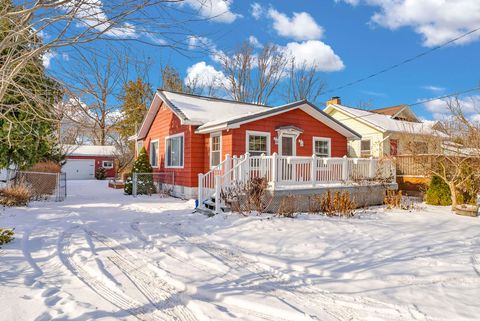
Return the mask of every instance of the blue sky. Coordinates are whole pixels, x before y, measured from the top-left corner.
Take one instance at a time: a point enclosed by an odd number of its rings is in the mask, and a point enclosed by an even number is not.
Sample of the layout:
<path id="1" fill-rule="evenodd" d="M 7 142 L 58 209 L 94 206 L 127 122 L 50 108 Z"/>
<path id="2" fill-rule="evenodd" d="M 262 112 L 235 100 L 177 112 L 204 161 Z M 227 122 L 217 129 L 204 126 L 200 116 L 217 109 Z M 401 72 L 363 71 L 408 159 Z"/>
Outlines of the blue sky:
<path id="1" fill-rule="evenodd" d="M 188 76 L 188 72 L 202 75 L 219 73 L 220 68 L 211 55 L 198 50 L 195 45 L 207 44 L 218 51 L 228 52 L 244 41 L 258 41 L 259 46 L 265 43 L 275 43 L 300 59 L 316 63 L 321 76 L 327 83 L 327 91 L 372 73 L 429 49 L 472 29 L 480 27 L 480 0 L 443 1 L 439 0 L 420 1 L 416 0 L 313 0 L 282 1 L 209 0 L 213 7 L 208 8 L 195 6 L 195 0 L 188 0 L 182 7 L 186 10 L 195 10 L 197 15 L 211 19 L 190 25 L 191 35 L 184 40 L 194 45 L 180 54 L 175 51 L 133 42 L 128 43 L 136 54 L 150 57 L 152 64 L 150 79 L 154 87 L 159 85 L 159 65 L 169 63 L 178 69 L 184 78 Z M 344 104 L 353 106 L 368 103 L 377 108 L 418 101 L 478 86 L 480 81 L 480 31 L 471 36 L 387 73 L 355 85 L 320 97 L 318 101 L 324 101 L 334 95 L 340 96 Z M 441 100 L 427 104 L 414 106 L 414 110 L 424 119 L 441 118 L 445 108 Z M 58 64 L 65 63 L 65 56 L 59 53 L 50 62 L 49 70 L 55 71 Z M 472 101 L 480 102 L 479 93 L 474 93 L 462 98 L 472 106 Z M 473 107 L 468 111 L 473 113 Z"/>

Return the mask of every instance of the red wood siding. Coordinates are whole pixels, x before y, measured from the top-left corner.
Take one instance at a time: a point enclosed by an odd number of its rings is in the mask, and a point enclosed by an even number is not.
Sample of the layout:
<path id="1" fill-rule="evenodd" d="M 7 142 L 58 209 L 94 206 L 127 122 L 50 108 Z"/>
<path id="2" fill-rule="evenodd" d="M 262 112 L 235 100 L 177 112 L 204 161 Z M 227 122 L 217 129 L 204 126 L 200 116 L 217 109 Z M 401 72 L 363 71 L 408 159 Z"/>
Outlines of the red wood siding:
<path id="1" fill-rule="evenodd" d="M 195 129 L 193 126 L 185 125 L 181 125 L 180 119 L 162 102 L 161 106 L 144 141 L 144 146 L 150 153 L 150 141 L 158 139 L 159 159 L 159 168 L 154 168 L 154 172 L 174 172 L 175 184 L 183 186 L 198 187 L 198 173 L 204 173 L 207 168 L 205 165 L 205 151 L 208 147 L 208 138 L 207 141 L 205 135 L 194 134 Z M 172 135 L 180 133 L 184 133 L 184 164 L 183 168 L 165 168 L 165 138 Z"/>
<path id="2" fill-rule="evenodd" d="M 246 153 L 246 131 L 255 131 L 270 132 L 271 137 L 270 148 L 271 153 L 278 152 L 278 145 L 275 144 L 274 139 L 277 135 L 276 128 L 291 125 L 303 129 L 304 132 L 297 137 L 296 150 L 297 156 L 311 156 L 313 153 L 313 137 L 324 137 L 331 138 L 331 157 L 342 157 L 347 155 L 347 138 L 321 122 L 299 109 L 294 110 L 270 117 L 251 122 L 240 126 L 238 129 L 231 129 L 227 134 L 225 130 L 223 134 L 233 138 L 223 140 L 223 153 L 238 156 Z M 301 147 L 298 142 L 301 138 L 305 146 Z"/>
<path id="3" fill-rule="evenodd" d="M 116 165 L 114 159 L 114 157 L 104 156 L 66 156 L 65 158 L 66 160 L 71 159 L 94 159 L 95 161 L 95 172 L 96 172 L 98 168 L 102 167 L 102 162 L 105 161 L 113 161 L 114 167 L 111 169 L 107 169 L 106 172 L 106 177 L 109 178 L 113 178 L 117 175 L 115 169 Z"/>

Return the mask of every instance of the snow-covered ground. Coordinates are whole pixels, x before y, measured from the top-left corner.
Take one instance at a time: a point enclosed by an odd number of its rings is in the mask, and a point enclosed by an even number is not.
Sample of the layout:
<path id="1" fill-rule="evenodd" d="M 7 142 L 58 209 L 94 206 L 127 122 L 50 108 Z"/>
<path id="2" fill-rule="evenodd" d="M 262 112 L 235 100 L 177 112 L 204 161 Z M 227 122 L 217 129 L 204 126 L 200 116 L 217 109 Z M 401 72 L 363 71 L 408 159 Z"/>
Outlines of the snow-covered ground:
<path id="1" fill-rule="evenodd" d="M 446 208 L 425 207 L 414 212 L 374 210 L 366 211 L 351 219 L 332 218 L 304 215 L 291 219 L 262 216 L 219 215 L 211 218 L 192 213 L 193 202 L 153 197 L 133 198 L 106 187 L 107 182 L 79 182 L 69 182 L 69 196 L 66 202 L 32 203 L 29 208 L 5 209 L 0 213 L 0 226 L 16 226 L 16 240 L 0 249 L 0 320 L 218 320 L 480 320 L 480 219 L 455 216 Z"/>

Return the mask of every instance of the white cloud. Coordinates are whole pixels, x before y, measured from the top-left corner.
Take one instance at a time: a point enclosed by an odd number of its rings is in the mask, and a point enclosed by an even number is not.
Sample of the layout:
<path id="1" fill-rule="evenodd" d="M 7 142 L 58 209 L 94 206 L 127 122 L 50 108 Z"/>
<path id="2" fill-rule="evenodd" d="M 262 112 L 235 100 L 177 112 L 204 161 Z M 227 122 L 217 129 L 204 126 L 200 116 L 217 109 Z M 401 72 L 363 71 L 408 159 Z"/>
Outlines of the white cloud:
<path id="1" fill-rule="evenodd" d="M 57 54 L 57 53 L 53 51 L 48 51 L 44 53 L 42 57 L 42 61 L 43 65 L 45 68 L 49 68 L 51 64 L 51 60 L 58 55 Z"/>
<path id="2" fill-rule="evenodd" d="M 310 40 L 299 43 L 295 42 L 288 43 L 283 49 L 290 57 L 295 59 L 297 66 L 304 64 L 308 67 L 314 67 L 317 71 L 328 72 L 338 71 L 344 69 L 345 67 L 340 57 L 336 55 L 332 48 L 321 41 L 317 40 Z"/>
<path id="3" fill-rule="evenodd" d="M 308 40 L 319 39 L 323 34 L 323 28 L 317 24 L 311 15 L 306 12 L 299 12 L 301 13 L 294 12 L 291 18 L 271 7 L 268 11 L 268 15 L 273 21 L 273 27 L 277 32 L 281 36 L 292 38 L 296 40 Z"/>
<path id="4" fill-rule="evenodd" d="M 259 3 L 255 2 L 251 4 L 251 14 L 254 19 L 259 20 L 261 16 L 262 16 L 264 11 L 262 6 Z"/>
<path id="5" fill-rule="evenodd" d="M 441 44 L 479 26 L 480 20 L 480 0 L 336 0 L 356 5 L 360 3 L 381 8 L 371 18 L 374 23 L 389 29 L 394 30 L 403 27 L 412 27 L 416 33 L 422 35 L 424 46 L 431 47 Z M 471 42 L 480 39 L 480 32 L 475 33 L 457 41 L 454 44 L 459 44 Z"/>
<path id="6" fill-rule="evenodd" d="M 211 85 L 214 87 L 220 88 L 227 85 L 228 83 L 227 79 L 223 73 L 223 72 L 216 70 L 213 66 L 209 65 L 204 61 L 202 61 L 190 66 L 187 70 L 187 75 L 184 80 L 185 85 L 194 84 L 200 87 L 207 87 Z"/>
<path id="7" fill-rule="evenodd" d="M 444 119 L 450 115 L 450 111 L 448 107 L 449 99 L 441 99 L 428 102 L 423 104 L 427 110 L 427 111 L 431 113 L 434 119 Z M 478 118 L 477 115 L 479 115 L 480 107 L 480 95 L 475 95 L 462 98 L 458 100 L 460 106 L 467 117 L 471 118 Z"/>
<path id="8" fill-rule="evenodd" d="M 187 38 L 188 47 L 190 50 L 201 49 L 206 49 L 212 51 L 216 50 L 216 45 L 209 38 L 200 36 L 192 35 Z"/>
<path id="9" fill-rule="evenodd" d="M 251 35 L 252 36 L 249 36 L 248 40 L 250 44 L 254 47 L 258 48 L 262 48 L 263 46 L 255 36 Z"/>
<path id="10" fill-rule="evenodd" d="M 446 88 L 432 85 L 426 85 L 428 86 L 423 86 L 422 88 L 430 91 L 436 93 L 442 92 L 446 90 Z"/>
<path id="11" fill-rule="evenodd" d="M 234 0 L 186 0 L 186 3 L 192 8 L 197 11 L 199 15 L 205 18 L 210 19 L 213 21 L 225 23 L 230 23 L 234 22 L 237 18 L 242 16 L 239 14 L 233 13 L 230 8 Z"/>

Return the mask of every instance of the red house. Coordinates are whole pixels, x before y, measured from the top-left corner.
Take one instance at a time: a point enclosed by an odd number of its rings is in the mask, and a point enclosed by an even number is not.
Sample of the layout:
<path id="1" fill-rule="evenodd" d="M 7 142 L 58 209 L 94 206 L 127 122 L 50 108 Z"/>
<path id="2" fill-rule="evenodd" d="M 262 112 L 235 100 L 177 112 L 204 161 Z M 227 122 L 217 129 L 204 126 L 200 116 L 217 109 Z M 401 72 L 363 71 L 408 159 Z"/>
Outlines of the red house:
<path id="1" fill-rule="evenodd" d="M 342 157 L 347 155 L 347 140 L 361 138 L 357 133 L 334 119 L 309 102 L 304 100 L 276 107 L 270 107 L 215 98 L 159 90 L 156 94 L 137 136 L 137 152 L 144 145 L 149 155 L 151 164 L 155 172 L 174 172 L 175 184 L 179 190 L 176 192 L 188 198 L 197 197 L 199 174 L 206 173 L 223 161 L 227 155 L 238 156 L 248 153 L 253 156 L 277 154 L 281 156 L 295 156 Z"/>

